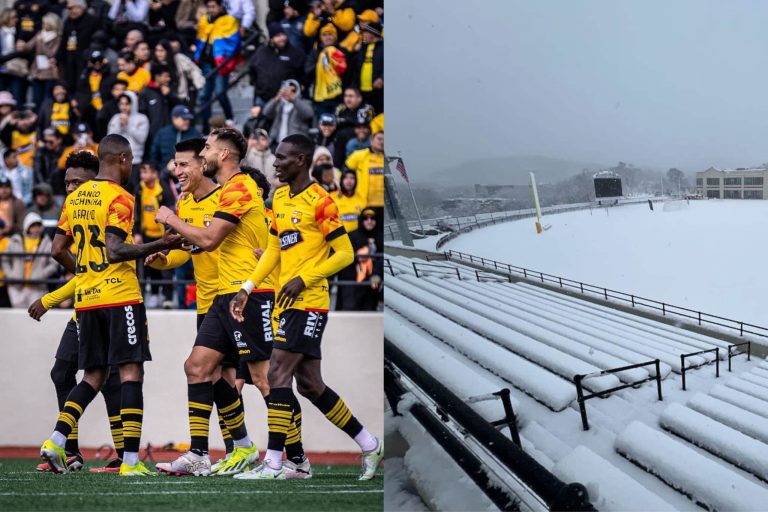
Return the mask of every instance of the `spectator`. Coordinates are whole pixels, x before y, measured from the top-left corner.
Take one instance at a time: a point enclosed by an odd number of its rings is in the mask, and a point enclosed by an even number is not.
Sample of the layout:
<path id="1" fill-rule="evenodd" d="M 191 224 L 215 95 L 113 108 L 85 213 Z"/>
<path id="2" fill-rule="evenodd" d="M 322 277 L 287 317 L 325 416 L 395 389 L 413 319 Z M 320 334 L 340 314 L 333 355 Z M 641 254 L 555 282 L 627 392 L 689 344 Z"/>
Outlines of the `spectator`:
<path id="1" fill-rule="evenodd" d="M 32 188 L 33 199 L 32 206 L 27 211 L 37 213 L 43 219 L 44 235 L 52 239 L 55 234 L 55 230 L 61 213 L 61 205 L 54 199 L 52 187 L 47 183 L 38 183 Z"/>
<path id="2" fill-rule="evenodd" d="M 338 35 L 337 30 L 334 25 L 329 23 L 320 29 L 320 46 L 313 48 L 307 57 L 305 68 L 305 74 L 308 80 L 312 82 L 313 98 L 315 105 L 315 112 L 318 117 L 324 113 L 334 113 L 341 100 L 343 90 L 342 83 L 342 76 L 348 67 L 344 52 L 335 46 Z"/>
<path id="3" fill-rule="evenodd" d="M 64 150 L 63 137 L 60 132 L 52 128 L 47 128 L 43 130 L 42 145 L 36 151 L 34 162 L 34 171 L 35 181 L 39 183 L 46 183 L 51 186 L 55 195 L 65 196 L 64 177 L 64 173 L 59 170 L 58 162 Z"/>
<path id="4" fill-rule="evenodd" d="M 353 84 L 361 90 L 364 100 L 372 105 L 376 112 L 383 112 L 384 62 L 384 47 L 382 35 L 382 26 L 377 23 L 367 23 L 362 30 L 362 37 L 363 45 L 352 64 Z"/>
<path id="5" fill-rule="evenodd" d="M 0 132 L 0 139 L 6 147 L 16 150 L 20 162 L 27 167 L 32 168 L 34 164 L 34 155 L 36 147 L 36 132 L 35 127 L 37 120 L 36 114 L 27 110 L 15 111 L 10 114 L 10 119 Z"/>
<path id="6" fill-rule="evenodd" d="M 128 90 L 139 94 L 150 81 L 151 77 L 150 72 L 146 69 L 137 65 L 132 52 L 122 52 L 118 58 L 118 67 L 120 71 L 116 77 L 126 81 Z"/>
<path id="7" fill-rule="evenodd" d="M 194 104 L 195 92 L 201 90 L 205 84 L 205 79 L 200 69 L 189 57 L 182 53 L 174 51 L 169 40 L 162 40 L 157 43 L 154 52 L 154 59 L 152 65 L 159 64 L 163 64 L 168 66 L 170 71 L 173 83 L 176 89 L 176 95 L 180 101 L 184 102 L 188 105 Z"/>
<path id="8" fill-rule="evenodd" d="M 13 7 L 17 14 L 18 20 L 16 27 L 16 39 L 25 42 L 30 41 L 40 30 L 42 26 L 42 18 L 47 12 L 49 7 L 47 0 L 18 0 L 13 3 Z"/>
<path id="9" fill-rule="evenodd" d="M 135 48 L 138 43 L 144 41 L 144 35 L 142 30 L 136 29 L 131 29 L 125 34 L 124 39 L 124 44 L 122 52 L 133 52 Z"/>
<path id="10" fill-rule="evenodd" d="M 353 152 L 365 149 L 370 148 L 370 134 L 371 132 L 369 123 L 363 118 L 359 119 L 354 129 L 356 136 L 348 141 L 346 145 L 345 156 L 345 161 Z"/>
<path id="11" fill-rule="evenodd" d="M 343 99 L 343 103 L 336 108 L 337 130 L 339 140 L 344 146 L 351 138 L 355 137 L 355 128 L 360 118 L 365 119 L 366 122 L 370 122 L 374 115 L 374 109 L 368 104 L 363 102 L 363 97 L 361 92 L 357 89 L 353 87 L 348 87 L 344 90 Z"/>
<path id="12" fill-rule="evenodd" d="M 9 91 L 0 91 L 0 131 L 10 122 L 17 103 Z"/>
<path id="13" fill-rule="evenodd" d="M 305 53 L 308 48 L 308 39 L 304 34 L 304 27 L 307 17 L 307 8 L 305 0 L 285 0 L 283 10 L 284 17 L 279 22 L 288 38 L 289 43 L 294 47 L 300 49 Z"/>
<path id="14" fill-rule="evenodd" d="M 244 36 L 247 31 L 252 27 L 255 19 L 255 8 L 253 0 L 225 0 L 225 10 L 238 21 L 240 28 L 240 35 Z"/>
<path id="15" fill-rule="evenodd" d="M 307 38 L 315 38 L 321 26 L 331 23 L 345 34 L 353 29 L 355 24 L 356 18 L 354 10 L 346 5 L 346 0 L 324 0 L 315 2 L 307 17 L 304 27 L 304 33 Z"/>
<path id="16" fill-rule="evenodd" d="M 43 101 L 39 108 L 38 132 L 41 136 L 44 129 L 49 127 L 53 128 L 63 135 L 65 138 L 70 135 L 71 127 L 76 121 L 76 116 L 73 110 L 72 104 L 68 96 L 68 91 L 64 82 L 56 82 L 52 88 L 52 95 Z"/>
<path id="17" fill-rule="evenodd" d="M 361 35 L 367 24 L 372 23 L 380 23 L 381 19 L 376 11 L 372 9 L 367 9 L 357 15 L 358 26 L 354 30 L 350 31 L 340 44 L 340 46 L 350 53 L 358 52 L 361 49 L 363 42 Z"/>
<path id="18" fill-rule="evenodd" d="M 150 59 L 152 55 L 149 44 L 145 41 L 140 41 L 134 46 L 133 53 L 133 59 L 137 66 L 149 70 L 149 65 Z"/>
<path id="19" fill-rule="evenodd" d="M 207 133 L 209 128 L 209 119 L 211 115 L 211 100 L 216 96 L 227 120 L 235 118 L 227 93 L 229 73 L 233 72 L 240 59 L 240 34 L 237 20 L 230 15 L 226 14 L 222 4 L 223 0 L 207 0 L 206 5 L 208 12 L 207 16 L 203 16 L 199 21 L 196 44 L 195 59 L 205 76 L 212 72 L 215 68 L 220 67 L 206 82 L 198 101 L 203 107 L 201 113 L 203 131 Z"/>
<path id="20" fill-rule="evenodd" d="M 334 167 L 332 163 L 321 163 L 312 168 L 312 176 L 327 192 L 332 193 L 338 191 L 338 186 L 336 182 L 336 174 L 338 170 Z"/>
<path id="21" fill-rule="evenodd" d="M 372 255 L 380 254 L 383 249 L 383 230 L 377 227 L 377 214 L 372 208 L 366 208 L 361 212 L 358 222 L 358 228 L 349 235 L 356 257 L 354 262 L 348 267 L 339 272 L 338 276 L 339 280 L 351 280 L 362 283 L 368 280 L 369 284 L 360 284 L 356 286 L 339 286 L 337 295 L 336 310 L 373 311 L 377 309 L 381 293 L 381 284 L 383 272 L 383 259 Z"/>
<path id="22" fill-rule="evenodd" d="M 2 256 L 2 263 L 3 270 L 8 279 L 23 280 L 45 280 L 52 276 L 58 269 L 58 264 L 50 254 L 52 246 L 51 238 L 43 235 L 42 219 L 37 213 L 31 212 L 24 217 L 22 234 L 16 234 L 10 237 L 6 250 L 7 253 L 25 253 L 30 256 L 22 257 Z M 12 307 L 17 308 L 27 308 L 42 295 L 47 292 L 47 286 L 43 284 L 12 284 L 7 287 Z"/>
<path id="23" fill-rule="evenodd" d="M 97 113 L 96 120 L 96 128 L 94 132 L 98 141 L 107 134 L 108 124 L 114 115 L 119 114 L 118 98 L 127 91 L 128 82 L 118 78 L 111 84 L 109 95 L 104 99 L 102 109 Z"/>
<path id="24" fill-rule="evenodd" d="M 0 263 L 0 308 L 11 308 L 10 297 L 9 299 L 7 285 L 4 278 L 6 277 L 2 269 L 2 265 Z M 0 217 L 0 254 L 6 251 L 9 240 L 9 238 L 5 229 L 6 225 L 4 220 Z"/>
<path id="25" fill-rule="evenodd" d="M 101 50 L 95 50 L 90 53 L 88 62 L 79 79 L 78 86 L 75 93 L 75 97 L 79 104 L 84 117 L 81 119 L 92 126 L 96 126 L 98 116 L 104 106 L 104 99 L 109 97 L 108 88 L 112 81 L 113 77 L 110 72 L 107 60 Z"/>
<path id="26" fill-rule="evenodd" d="M 195 40 L 197 29 L 198 19 L 202 16 L 204 16 L 205 4 L 203 0 L 180 0 L 178 8 L 176 13 L 175 20 L 180 40 L 184 42 L 184 46 L 188 47 Z"/>
<path id="27" fill-rule="evenodd" d="M 299 133 L 306 135 L 313 119 L 312 104 L 299 96 L 300 86 L 296 80 L 290 79 L 285 81 L 276 95 L 264 106 L 263 115 L 272 122 L 270 133 L 270 144 L 275 144 L 290 134 Z"/>
<path id="28" fill-rule="evenodd" d="M 250 117 L 244 122 L 242 130 L 243 136 L 247 138 L 251 136 L 256 130 L 262 128 L 263 130 L 263 126 L 266 122 L 266 120 L 261 114 L 262 110 L 262 106 L 252 106 L 250 110 Z"/>
<path id="29" fill-rule="evenodd" d="M 149 121 L 149 141 L 151 141 L 159 130 L 168 123 L 172 109 L 179 103 L 179 99 L 171 88 L 171 79 L 169 67 L 165 65 L 158 64 L 152 67 L 152 81 L 142 92 L 139 97 L 139 111 L 146 115 Z"/>
<path id="30" fill-rule="evenodd" d="M 351 233 L 357 229 L 358 225 L 358 218 L 363 209 L 366 205 L 366 199 L 357 190 L 357 181 L 356 174 L 353 170 L 346 169 L 342 173 L 338 192 L 332 196 L 337 205 L 339 217 L 348 233 Z"/>
<path id="31" fill-rule="evenodd" d="M 26 42 L 20 39 L 17 43 L 17 49 L 22 52 L 34 54 L 31 66 L 30 76 L 33 84 L 33 101 L 38 109 L 43 103 L 45 98 L 50 95 L 55 81 L 61 78 L 56 59 L 61 41 L 62 27 L 61 19 L 55 13 L 49 13 L 42 17 L 42 30 Z"/>
<path id="32" fill-rule="evenodd" d="M 16 25 L 18 18 L 16 12 L 10 8 L 5 8 L 0 13 L 0 53 L 4 58 L 5 61 L 0 66 L 0 89 L 9 91 L 17 103 L 24 103 L 26 96 L 26 76 L 28 73 L 28 64 L 26 59 L 19 57 L 16 52 Z"/>
<path id="33" fill-rule="evenodd" d="M 283 28 L 279 23 L 274 22 L 269 25 L 269 42 L 257 49 L 250 63 L 250 73 L 251 83 L 254 87 L 254 94 L 253 105 L 263 106 L 271 98 L 275 96 L 283 82 L 288 79 L 298 80 L 302 78 L 306 57 L 303 51 L 290 43 Z"/>
<path id="34" fill-rule="evenodd" d="M 34 175 L 32 169 L 23 165 L 20 165 L 16 151 L 12 149 L 5 149 L 3 152 L 3 164 L 0 170 L 0 174 L 6 177 L 11 183 L 14 195 L 23 202 L 26 207 L 32 204 L 32 191 L 34 179 Z"/>
<path id="35" fill-rule="evenodd" d="M 25 207 L 23 202 L 14 195 L 11 182 L 6 176 L 0 174 L 0 220 L 3 224 L 2 233 L 5 235 L 9 235 L 22 232 L 23 223 L 25 214 Z"/>
<path id="36" fill-rule="evenodd" d="M 63 176 L 66 170 L 66 162 L 68 158 L 73 152 L 80 151 L 87 151 L 94 155 L 98 155 L 98 144 L 94 141 L 93 134 L 90 127 L 85 123 L 79 123 L 75 126 L 74 135 L 74 141 L 73 145 L 65 148 L 58 160 L 58 167 L 62 177 L 63 183 Z"/>
<path id="37" fill-rule="evenodd" d="M 143 163 L 140 169 L 140 184 L 136 192 L 134 216 L 133 241 L 138 244 L 151 242 L 160 239 L 164 233 L 164 226 L 155 221 L 155 216 L 161 205 L 174 209 L 175 197 L 167 183 L 161 180 L 158 168 L 151 163 Z M 152 284 L 150 294 L 146 297 L 147 307 L 156 309 L 161 303 L 164 308 L 173 308 L 173 288 L 170 284 L 162 286 L 163 290 L 164 301 L 160 298 L 160 285 Z M 144 270 L 145 276 L 153 280 L 162 279 L 172 279 L 173 272 L 160 270 L 145 266 Z"/>
<path id="38" fill-rule="evenodd" d="M 333 163 L 338 163 L 340 166 L 345 157 L 343 147 L 337 143 L 336 130 L 336 117 L 332 114 L 325 113 L 319 116 L 318 125 L 319 129 L 314 138 L 315 144 L 327 148 L 332 155 Z"/>
<path id="39" fill-rule="evenodd" d="M 145 29 L 148 16 L 149 8 L 148 0 L 115 0 L 108 13 L 108 18 L 113 21 L 112 29 L 118 39 L 123 39 L 130 30 L 135 29 Z"/>
<path id="40" fill-rule="evenodd" d="M 384 131 L 384 114 L 383 112 L 374 116 L 370 123 L 371 131 L 372 134 L 376 134 L 376 133 Z"/>
<path id="41" fill-rule="evenodd" d="M 150 0 L 149 5 L 149 33 L 148 37 L 153 43 L 160 40 L 169 35 L 177 32 L 176 17 L 180 3 L 179 0 Z"/>
<path id="42" fill-rule="evenodd" d="M 378 214 L 383 207 L 384 203 L 384 132 L 379 132 L 372 135 L 370 148 L 357 151 L 353 153 L 347 158 L 346 165 L 349 169 L 356 171 L 358 183 L 357 185 L 368 206 L 376 208 Z"/>
<path id="43" fill-rule="evenodd" d="M 194 116 L 187 106 L 181 105 L 176 105 L 171 112 L 171 123 L 163 127 L 158 131 L 153 139 L 150 152 L 149 159 L 165 172 L 172 174 L 175 168 L 174 164 L 175 146 L 180 141 L 202 136 L 198 130 L 191 125 Z"/>
<path id="44" fill-rule="evenodd" d="M 244 159 L 244 163 L 261 171 L 266 177 L 272 187 L 271 192 L 273 195 L 275 189 L 279 186 L 280 182 L 275 177 L 274 165 L 275 157 L 270 148 L 270 141 L 268 132 L 263 129 L 256 129 L 248 139 L 248 149 Z"/>
<path id="45" fill-rule="evenodd" d="M 149 121 L 146 115 L 139 113 L 138 108 L 138 98 L 133 91 L 127 90 L 118 99 L 119 113 L 112 117 L 108 126 L 108 134 L 119 134 L 128 139 L 133 155 L 133 167 L 130 182 L 126 188 L 131 193 L 137 190 L 139 178 L 139 165 L 143 162 L 144 148 L 149 132 Z"/>
<path id="46" fill-rule="evenodd" d="M 78 80 L 87 61 L 87 52 L 90 47 L 94 33 L 100 28 L 99 20 L 94 16 L 86 12 L 86 0 L 67 0 L 68 15 L 64 23 L 62 39 L 56 61 L 63 72 L 63 77 L 68 90 L 75 90 Z"/>

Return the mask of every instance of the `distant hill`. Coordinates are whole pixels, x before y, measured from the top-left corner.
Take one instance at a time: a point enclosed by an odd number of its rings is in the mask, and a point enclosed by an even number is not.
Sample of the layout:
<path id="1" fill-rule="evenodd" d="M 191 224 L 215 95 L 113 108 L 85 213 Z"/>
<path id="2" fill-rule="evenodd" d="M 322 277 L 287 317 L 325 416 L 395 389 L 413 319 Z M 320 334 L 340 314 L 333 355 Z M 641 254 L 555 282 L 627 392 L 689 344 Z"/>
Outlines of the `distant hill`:
<path id="1" fill-rule="evenodd" d="M 413 175 L 414 182 L 421 183 L 439 180 L 442 184 L 463 185 L 479 184 L 492 185 L 526 185 L 529 179 L 528 172 L 534 172 L 538 183 L 549 183 L 559 181 L 579 173 L 585 168 L 589 169 L 595 172 L 602 168 L 607 168 L 616 163 L 604 164 L 582 162 L 539 156 L 518 155 L 506 157 L 480 159 L 458 165 L 439 171 L 423 175 Z"/>

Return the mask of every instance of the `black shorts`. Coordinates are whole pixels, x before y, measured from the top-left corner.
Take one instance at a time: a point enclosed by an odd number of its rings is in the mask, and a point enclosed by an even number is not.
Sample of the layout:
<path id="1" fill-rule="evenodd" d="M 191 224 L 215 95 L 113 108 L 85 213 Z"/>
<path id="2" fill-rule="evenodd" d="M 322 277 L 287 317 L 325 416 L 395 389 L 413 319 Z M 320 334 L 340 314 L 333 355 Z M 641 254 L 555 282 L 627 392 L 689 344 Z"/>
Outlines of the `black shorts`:
<path id="1" fill-rule="evenodd" d="M 54 358 L 68 362 L 77 363 L 79 351 L 78 326 L 74 319 L 70 319 L 67 324 L 62 336 Z"/>
<path id="2" fill-rule="evenodd" d="M 321 359 L 321 339 L 327 323 L 328 311 L 321 311 L 288 309 L 281 313 L 278 329 L 275 333 L 273 347 L 302 354 L 310 358 Z"/>
<path id="3" fill-rule="evenodd" d="M 117 365 L 128 363 L 139 363 L 151 360 L 146 314 L 145 308 L 143 303 L 136 304 L 90 309 L 78 312 L 79 340 L 79 368 L 88 369 L 100 366 Z"/>
<path id="4" fill-rule="evenodd" d="M 258 361 L 269 360 L 271 354 L 273 337 L 270 317 L 274 302 L 274 293 L 270 292 L 250 293 L 244 309 L 245 323 L 240 323 L 234 320 L 229 311 L 229 303 L 236 293 L 217 295 L 199 328 L 194 345 L 208 347 L 225 355 L 221 366 L 238 367 L 241 361 Z"/>
<path id="5" fill-rule="evenodd" d="M 199 332 L 199 330 L 206 315 L 206 313 L 202 313 L 204 314 L 197 314 L 196 318 L 197 322 L 197 329 Z"/>
<path id="6" fill-rule="evenodd" d="M 241 361 L 238 366 L 236 372 L 236 379 L 244 380 L 246 384 L 253 384 L 253 383 L 248 366 L 247 362 Z"/>

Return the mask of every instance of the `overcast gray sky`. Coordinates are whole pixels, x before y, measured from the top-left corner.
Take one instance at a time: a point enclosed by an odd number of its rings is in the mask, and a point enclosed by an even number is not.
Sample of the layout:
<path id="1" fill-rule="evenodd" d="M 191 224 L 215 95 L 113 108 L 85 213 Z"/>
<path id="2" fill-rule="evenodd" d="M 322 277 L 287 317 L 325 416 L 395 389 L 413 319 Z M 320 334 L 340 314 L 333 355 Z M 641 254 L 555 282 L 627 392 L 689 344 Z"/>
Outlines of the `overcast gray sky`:
<path id="1" fill-rule="evenodd" d="M 701 170 L 709 166 L 737 167 L 768 162 L 768 2 L 739 0 L 647 0 L 627 1 L 605 0 L 479 0 L 475 1 L 387 0 L 385 20 L 387 153 L 400 151 L 412 176 L 484 157 L 535 155 L 611 164 L 621 160 L 639 165 Z"/>

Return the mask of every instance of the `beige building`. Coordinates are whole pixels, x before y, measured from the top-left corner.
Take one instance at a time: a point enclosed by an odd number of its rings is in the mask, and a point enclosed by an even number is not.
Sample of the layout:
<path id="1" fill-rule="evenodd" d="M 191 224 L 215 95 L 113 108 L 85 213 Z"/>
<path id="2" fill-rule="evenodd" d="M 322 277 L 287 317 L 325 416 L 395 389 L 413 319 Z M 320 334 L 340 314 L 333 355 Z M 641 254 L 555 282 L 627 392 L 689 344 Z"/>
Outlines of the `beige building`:
<path id="1" fill-rule="evenodd" d="M 704 171 L 696 173 L 696 192 L 707 198 L 736 199 L 768 199 L 768 192 L 765 188 L 768 176 L 768 169 L 760 168 L 748 168 L 727 169 L 723 170 L 712 167 Z"/>

